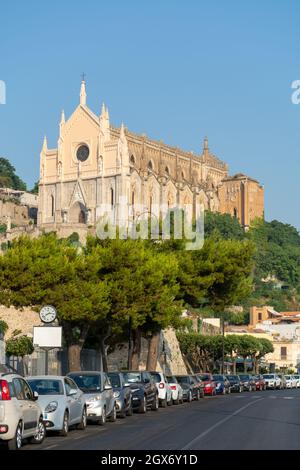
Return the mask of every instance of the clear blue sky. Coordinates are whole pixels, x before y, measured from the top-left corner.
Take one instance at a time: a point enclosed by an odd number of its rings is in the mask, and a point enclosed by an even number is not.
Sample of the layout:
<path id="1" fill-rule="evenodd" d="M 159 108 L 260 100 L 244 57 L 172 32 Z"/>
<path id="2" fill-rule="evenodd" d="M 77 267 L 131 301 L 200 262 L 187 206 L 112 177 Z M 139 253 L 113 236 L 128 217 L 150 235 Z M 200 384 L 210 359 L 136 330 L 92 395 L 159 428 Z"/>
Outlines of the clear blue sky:
<path id="1" fill-rule="evenodd" d="M 83 70 L 87 75 L 88 105 L 98 114 L 103 100 L 109 107 L 112 124 L 120 125 L 121 121 L 130 129 L 198 153 L 202 146 L 203 136 L 208 135 L 211 150 L 230 165 L 230 173 L 243 172 L 260 180 L 265 186 L 266 218 L 270 220 L 275 218 L 300 227 L 299 203 L 300 173 L 300 107 L 291 103 L 291 82 L 300 78 L 300 0 L 294 0 L 177 0 L 122 0 L 23 1 L 11 0 L 0 4 L 0 80 L 5 80 L 7 87 L 7 105 L 0 105 L 0 155 L 9 158 L 16 168 L 19 175 L 32 187 L 39 175 L 39 155 L 44 133 L 48 136 L 49 146 L 56 146 L 60 113 L 63 107 L 68 117 L 78 103 L 80 76 Z"/>

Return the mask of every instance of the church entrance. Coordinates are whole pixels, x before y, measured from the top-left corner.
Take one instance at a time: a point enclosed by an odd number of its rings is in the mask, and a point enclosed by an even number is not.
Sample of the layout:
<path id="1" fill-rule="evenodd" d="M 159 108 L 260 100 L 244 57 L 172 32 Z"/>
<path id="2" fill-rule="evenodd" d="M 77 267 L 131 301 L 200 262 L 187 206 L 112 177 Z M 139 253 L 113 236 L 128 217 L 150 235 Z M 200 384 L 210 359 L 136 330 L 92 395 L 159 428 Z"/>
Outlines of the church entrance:
<path id="1" fill-rule="evenodd" d="M 69 212 L 69 222 L 72 223 L 76 224 L 80 223 L 81 224 L 85 224 L 86 222 L 86 210 L 83 204 L 79 202 L 75 202 L 71 208 Z"/>

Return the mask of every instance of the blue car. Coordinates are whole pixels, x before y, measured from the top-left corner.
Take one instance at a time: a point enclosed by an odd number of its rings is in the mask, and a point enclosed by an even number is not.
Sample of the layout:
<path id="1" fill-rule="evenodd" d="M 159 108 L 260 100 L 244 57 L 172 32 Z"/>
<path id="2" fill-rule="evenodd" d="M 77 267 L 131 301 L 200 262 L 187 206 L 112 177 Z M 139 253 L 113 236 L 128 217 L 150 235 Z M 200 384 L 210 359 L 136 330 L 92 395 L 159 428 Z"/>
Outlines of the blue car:
<path id="1" fill-rule="evenodd" d="M 223 394 L 223 395 L 231 393 L 231 386 L 229 380 L 227 379 L 225 375 L 213 375 L 213 379 L 216 385 L 216 393 L 219 394 Z"/>

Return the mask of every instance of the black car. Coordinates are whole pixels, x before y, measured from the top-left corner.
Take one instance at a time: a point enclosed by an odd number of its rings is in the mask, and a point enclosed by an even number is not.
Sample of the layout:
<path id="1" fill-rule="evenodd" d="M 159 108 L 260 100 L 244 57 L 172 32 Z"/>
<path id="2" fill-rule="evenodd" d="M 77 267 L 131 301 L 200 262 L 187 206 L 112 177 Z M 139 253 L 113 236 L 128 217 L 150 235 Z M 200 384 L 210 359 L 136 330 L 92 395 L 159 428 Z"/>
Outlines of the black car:
<path id="1" fill-rule="evenodd" d="M 236 392 L 241 393 L 243 390 L 243 386 L 241 382 L 240 377 L 237 375 L 227 375 L 226 377 L 230 384 L 231 390 L 231 392 Z"/>
<path id="2" fill-rule="evenodd" d="M 248 374 L 240 374 L 239 377 L 244 391 L 255 391 L 256 389 L 256 384 L 254 379 L 252 375 Z"/>
<path id="3" fill-rule="evenodd" d="M 123 373 L 125 382 L 128 383 L 131 389 L 132 397 L 132 404 L 133 410 L 137 411 L 140 413 L 146 413 L 147 409 L 151 407 L 151 410 L 158 410 L 159 404 L 158 393 L 155 381 L 153 379 L 148 371 L 125 371 Z"/>
<path id="4" fill-rule="evenodd" d="M 184 401 L 186 401 L 190 402 L 193 400 L 199 400 L 201 396 L 200 390 L 199 388 L 199 384 L 196 380 L 192 375 L 177 375 L 175 376 L 178 382 L 181 386 L 183 390 L 183 397 Z"/>
<path id="5" fill-rule="evenodd" d="M 132 404 L 132 393 L 130 385 L 126 382 L 123 373 L 117 372 L 110 372 L 107 374 L 109 378 L 114 391 L 114 395 L 116 402 L 116 406 L 117 414 L 120 418 L 124 418 L 127 416 L 131 416 L 133 411 Z"/>

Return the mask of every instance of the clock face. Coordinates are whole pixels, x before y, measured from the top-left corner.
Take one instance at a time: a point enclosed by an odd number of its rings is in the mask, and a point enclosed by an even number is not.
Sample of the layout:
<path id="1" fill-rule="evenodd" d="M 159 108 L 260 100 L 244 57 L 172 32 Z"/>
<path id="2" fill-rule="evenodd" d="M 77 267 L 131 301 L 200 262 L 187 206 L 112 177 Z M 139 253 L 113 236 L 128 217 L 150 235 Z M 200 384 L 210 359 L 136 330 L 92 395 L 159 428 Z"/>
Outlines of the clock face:
<path id="1" fill-rule="evenodd" d="M 48 306 L 44 306 L 40 311 L 40 319 L 45 323 L 49 323 L 53 322 L 56 318 L 57 314 L 56 310 L 53 306 L 47 305 Z"/>
<path id="2" fill-rule="evenodd" d="M 76 154 L 77 158 L 80 162 L 82 162 L 86 161 L 89 156 L 89 147 L 86 145 L 81 145 L 78 149 Z"/>

